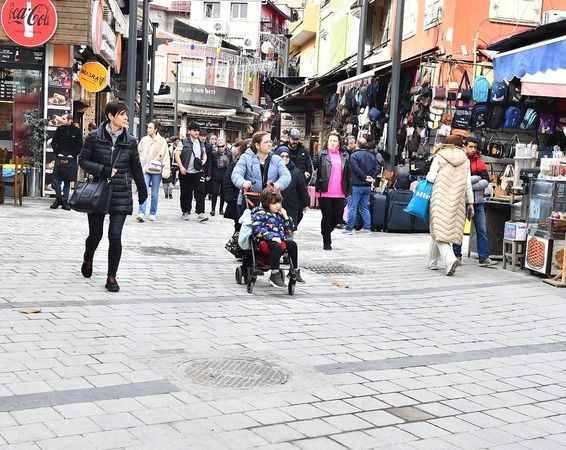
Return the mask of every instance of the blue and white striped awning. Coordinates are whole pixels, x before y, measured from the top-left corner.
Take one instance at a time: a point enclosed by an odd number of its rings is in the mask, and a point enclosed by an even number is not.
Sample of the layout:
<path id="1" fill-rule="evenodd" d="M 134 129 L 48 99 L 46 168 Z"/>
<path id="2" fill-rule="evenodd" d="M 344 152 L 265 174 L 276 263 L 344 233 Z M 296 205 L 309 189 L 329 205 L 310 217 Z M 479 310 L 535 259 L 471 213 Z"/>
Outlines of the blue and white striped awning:
<path id="1" fill-rule="evenodd" d="M 520 79 L 527 75 L 531 75 L 559 69 L 566 69 L 566 36 L 560 37 L 548 40 L 499 54 L 495 57 L 494 61 L 495 81 L 505 80 L 509 81 L 516 77 Z"/>

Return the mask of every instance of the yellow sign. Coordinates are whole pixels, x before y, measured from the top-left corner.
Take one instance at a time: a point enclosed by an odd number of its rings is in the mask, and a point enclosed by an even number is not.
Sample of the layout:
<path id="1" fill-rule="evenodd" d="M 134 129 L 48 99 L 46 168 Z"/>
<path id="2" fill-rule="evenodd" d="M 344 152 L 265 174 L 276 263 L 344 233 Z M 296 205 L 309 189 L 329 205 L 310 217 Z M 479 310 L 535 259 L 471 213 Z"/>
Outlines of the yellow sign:
<path id="1" fill-rule="evenodd" d="M 87 62 L 82 67 L 79 73 L 79 84 L 88 92 L 100 92 L 108 86 L 110 77 L 108 69 L 105 66 L 98 62 Z"/>

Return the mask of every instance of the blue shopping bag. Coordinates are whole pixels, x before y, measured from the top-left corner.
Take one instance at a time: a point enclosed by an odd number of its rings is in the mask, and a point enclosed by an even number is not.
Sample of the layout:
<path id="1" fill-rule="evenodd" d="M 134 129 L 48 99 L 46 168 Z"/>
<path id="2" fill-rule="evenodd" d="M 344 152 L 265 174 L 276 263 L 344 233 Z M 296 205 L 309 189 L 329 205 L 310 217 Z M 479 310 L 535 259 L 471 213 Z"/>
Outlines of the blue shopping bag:
<path id="1" fill-rule="evenodd" d="M 432 194 L 433 184 L 424 179 L 417 183 L 416 189 L 408 205 L 404 210 L 406 213 L 426 219 L 428 217 L 430 200 Z"/>

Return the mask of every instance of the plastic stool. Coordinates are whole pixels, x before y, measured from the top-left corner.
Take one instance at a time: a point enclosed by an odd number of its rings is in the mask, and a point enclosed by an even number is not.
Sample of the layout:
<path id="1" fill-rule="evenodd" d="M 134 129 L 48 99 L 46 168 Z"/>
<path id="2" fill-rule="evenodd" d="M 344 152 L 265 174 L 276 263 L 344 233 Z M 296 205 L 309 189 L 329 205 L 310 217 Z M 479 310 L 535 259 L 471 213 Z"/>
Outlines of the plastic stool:
<path id="1" fill-rule="evenodd" d="M 511 264 L 511 269 L 514 273 L 517 268 L 521 269 L 524 263 L 526 248 L 526 241 L 517 241 L 503 239 L 503 269 L 506 269 L 509 260 Z"/>

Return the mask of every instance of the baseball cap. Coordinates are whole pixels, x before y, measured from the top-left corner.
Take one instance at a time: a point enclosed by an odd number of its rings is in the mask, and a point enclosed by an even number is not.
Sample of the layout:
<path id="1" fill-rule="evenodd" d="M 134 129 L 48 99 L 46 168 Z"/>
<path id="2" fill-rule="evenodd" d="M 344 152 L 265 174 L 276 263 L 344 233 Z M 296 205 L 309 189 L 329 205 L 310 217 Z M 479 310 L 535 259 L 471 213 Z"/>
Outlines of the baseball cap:
<path id="1" fill-rule="evenodd" d="M 291 128 L 289 132 L 289 138 L 295 140 L 299 140 L 301 136 L 301 134 L 299 130 L 295 128 Z"/>

